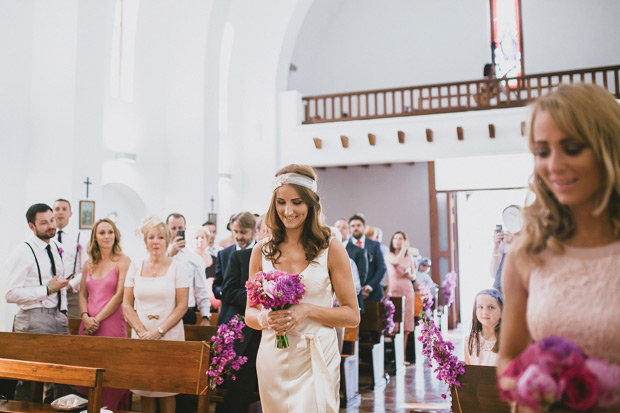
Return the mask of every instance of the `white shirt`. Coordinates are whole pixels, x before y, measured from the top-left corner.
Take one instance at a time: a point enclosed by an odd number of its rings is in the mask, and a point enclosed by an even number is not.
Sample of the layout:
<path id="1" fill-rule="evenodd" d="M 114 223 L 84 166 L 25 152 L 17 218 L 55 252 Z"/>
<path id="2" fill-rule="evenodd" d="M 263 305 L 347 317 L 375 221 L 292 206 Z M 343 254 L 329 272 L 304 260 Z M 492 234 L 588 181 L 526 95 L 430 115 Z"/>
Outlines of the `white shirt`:
<path id="1" fill-rule="evenodd" d="M 238 244 L 236 242 L 235 245 L 235 251 L 239 251 L 245 249 L 251 249 L 255 246 L 256 242 L 257 241 L 253 239 L 251 243 L 245 248 L 240 248 Z"/>
<path id="2" fill-rule="evenodd" d="M 358 240 L 361 241 L 361 248 L 365 248 L 365 240 L 366 238 L 363 234 L 362 237 Z M 351 235 L 350 240 L 354 245 L 359 247 L 358 242 L 359 241 L 352 236 Z"/>
<path id="3" fill-rule="evenodd" d="M 57 293 L 47 295 L 47 285 L 53 278 L 50 260 L 46 250 L 48 244 L 33 234 L 26 241 L 31 245 L 32 251 L 25 242 L 18 245 L 7 262 L 8 276 L 8 285 L 5 298 L 8 303 L 16 303 L 23 310 L 35 308 L 57 308 Z M 51 250 L 59 280 L 64 278 L 64 268 L 63 261 L 58 252 L 57 245 L 54 241 L 50 241 Z M 62 288 L 61 292 L 62 300 L 61 310 L 67 310 L 66 288 Z M 39 273 L 37 269 L 37 260 L 40 269 L 41 281 L 39 281 Z"/>
<path id="4" fill-rule="evenodd" d="M 205 266 L 204 260 L 198 255 L 190 251 L 185 248 L 181 248 L 177 254 L 173 256 L 173 260 L 185 263 L 189 271 L 188 275 L 189 285 L 189 289 L 188 308 L 197 307 L 203 318 L 210 318 L 210 292 L 206 285 Z"/>
<path id="5" fill-rule="evenodd" d="M 88 257 L 86 250 L 88 239 L 84 240 L 84 236 L 77 231 L 66 226 L 65 228 L 57 230 L 56 236 L 52 239 L 63 249 L 63 253 L 62 257 L 65 264 L 66 275 L 67 277 L 73 273 L 74 273 L 74 263 L 75 265 L 75 276 L 69 283 L 74 291 L 79 291 L 82 275 L 82 271 L 83 265 Z M 62 243 L 58 242 L 58 233 L 62 230 Z M 78 248 L 78 234 L 79 236 L 79 240 L 80 248 Z M 75 259 L 77 254 L 77 261 Z"/>
<path id="6" fill-rule="evenodd" d="M 223 248 L 218 245 L 213 245 L 215 246 L 207 246 L 207 248 L 205 250 L 207 253 L 213 256 L 217 256 L 217 253 L 223 249 Z"/>

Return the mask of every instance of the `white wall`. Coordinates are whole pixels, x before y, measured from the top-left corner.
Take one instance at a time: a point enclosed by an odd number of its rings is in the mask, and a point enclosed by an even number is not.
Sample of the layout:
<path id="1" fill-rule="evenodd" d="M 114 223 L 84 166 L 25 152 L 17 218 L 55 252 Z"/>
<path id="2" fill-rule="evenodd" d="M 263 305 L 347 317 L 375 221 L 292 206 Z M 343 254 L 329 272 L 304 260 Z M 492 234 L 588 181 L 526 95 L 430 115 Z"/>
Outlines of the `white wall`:
<path id="1" fill-rule="evenodd" d="M 333 225 L 338 218 L 348 218 L 355 213 L 362 212 L 367 220 L 367 225 L 380 227 L 384 231 L 383 243 L 388 245 L 391 237 L 397 230 L 404 231 L 408 236 L 412 246 L 418 248 L 423 256 L 430 256 L 430 223 L 428 193 L 428 167 L 426 162 L 411 164 L 394 164 L 390 166 L 374 165 L 367 168 L 356 166 L 345 168 L 329 168 L 317 170 L 319 192 L 328 224 Z"/>
<path id="2" fill-rule="evenodd" d="M 298 70 L 289 74 L 288 89 L 300 91 L 304 95 L 312 95 L 476 79 L 481 78 L 483 65 L 490 60 L 490 21 L 488 0 L 455 0 L 431 1 L 386 0 L 379 2 L 371 0 L 314 0 L 298 37 L 292 59 Z M 620 47 L 620 28 L 616 21 L 620 11 L 620 2 L 613 0 L 522 0 L 523 39 L 525 72 L 529 74 L 617 64 Z"/>

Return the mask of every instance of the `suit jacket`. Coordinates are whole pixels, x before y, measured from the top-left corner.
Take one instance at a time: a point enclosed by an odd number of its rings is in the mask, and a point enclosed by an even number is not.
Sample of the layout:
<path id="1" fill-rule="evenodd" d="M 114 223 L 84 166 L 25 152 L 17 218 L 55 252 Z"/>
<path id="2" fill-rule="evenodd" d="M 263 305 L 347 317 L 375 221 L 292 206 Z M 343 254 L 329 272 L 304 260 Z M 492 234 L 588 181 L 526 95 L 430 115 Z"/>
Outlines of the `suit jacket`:
<path id="1" fill-rule="evenodd" d="M 236 244 L 234 244 L 218 252 L 216 259 L 215 265 L 216 265 L 214 281 L 213 280 L 212 291 L 215 298 L 221 300 L 222 298 L 222 291 L 224 279 L 224 275 L 226 274 L 227 267 L 229 263 L 231 254 L 236 250 Z"/>
<path id="2" fill-rule="evenodd" d="M 367 281 L 368 267 L 368 259 L 364 250 L 353 243 L 354 242 L 349 241 L 345 248 L 349 256 L 355 263 L 357 267 L 360 279 L 360 282 L 362 286 L 366 285 Z M 358 296 L 358 304 L 362 314 L 364 310 L 363 296 L 361 290 Z"/>
<path id="3" fill-rule="evenodd" d="M 228 322 L 238 314 L 244 316 L 247 300 L 247 292 L 245 286 L 246 281 L 249 279 L 249 266 L 252 249 L 248 248 L 240 251 L 235 251 L 231 254 L 222 290 L 222 305 L 218 319 L 218 325 Z M 235 343 L 235 350 L 241 355 L 252 356 L 244 354 L 249 343 L 257 337 L 260 342 L 261 332 L 246 326 L 243 330 L 244 338 L 244 342 Z M 257 357 L 254 353 L 253 358 Z"/>
<path id="4" fill-rule="evenodd" d="M 366 299 L 368 301 L 380 301 L 383 296 L 382 280 L 387 270 L 384 257 L 379 243 L 369 239 L 365 238 L 364 248 L 366 251 L 368 259 L 368 273 L 366 281 L 363 285 L 369 285 L 374 289 Z M 355 242 L 354 238 L 351 238 L 350 242 Z"/>

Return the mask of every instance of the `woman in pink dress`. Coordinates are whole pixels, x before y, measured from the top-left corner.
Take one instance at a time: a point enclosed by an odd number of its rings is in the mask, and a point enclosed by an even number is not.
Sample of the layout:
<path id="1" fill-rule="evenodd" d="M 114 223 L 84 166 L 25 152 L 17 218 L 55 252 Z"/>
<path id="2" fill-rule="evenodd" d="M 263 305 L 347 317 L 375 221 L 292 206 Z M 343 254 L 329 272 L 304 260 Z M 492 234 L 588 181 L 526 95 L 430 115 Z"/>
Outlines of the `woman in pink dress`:
<path id="1" fill-rule="evenodd" d="M 82 321 L 79 331 L 79 335 L 86 335 L 110 337 L 127 337 L 127 329 L 121 304 L 123 296 L 125 277 L 131 262 L 129 258 L 123 254 L 120 244 L 120 233 L 112 220 L 106 219 L 101 219 L 94 225 L 87 249 L 89 259 L 84 265 L 79 294 L 79 304 Z M 129 390 L 106 388 L 103 391 L 103 405 L 111 409 L 128 409 L 129 395 Z"/>
<path id="2" fill-rule="evenodd" d="M 397 231 L 392 237 L 390 243 L 389 252 L 386 256 L 386 260 L 388 277 L 388 291 L 395 297 L 405 297 L 405 307 L 403 316 L 404 322 L 404 348 L 406 348 L 409 333 L 414 332 L 414 313 L 415 309 L 414 300 L 414 290 L 412 282 L 415 278 L 416 269 L 414 259 L 408 254 L 409 246 L 409 242 L 406 234 L 401 231 Z"/>
<path id="3" fill-rule="evenodd" d="M 560 85 L 557 90 L 538 99 L 533 109 L 528 143 L 534 156 L 534 171 L 530 186 L 537 198 L 524 209 L 524 227 L 507 256 L 504 269 L 505 304 L 498 369 L 500 374 L 531 342 L 554 336 L 568 338 L 580 346 L 587 355 L 620 364 L 620 278 L 618 272 L 620 265 L 620 105 L 608 91 L 594 84 Z"/>

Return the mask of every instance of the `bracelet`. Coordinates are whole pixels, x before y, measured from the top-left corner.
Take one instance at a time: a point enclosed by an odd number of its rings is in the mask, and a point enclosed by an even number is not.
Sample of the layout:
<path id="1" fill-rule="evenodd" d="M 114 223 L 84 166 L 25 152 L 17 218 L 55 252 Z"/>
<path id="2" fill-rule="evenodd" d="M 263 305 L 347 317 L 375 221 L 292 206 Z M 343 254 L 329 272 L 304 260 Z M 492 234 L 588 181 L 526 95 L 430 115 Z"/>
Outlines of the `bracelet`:
<path id="1" fill-rule="evenodd" d="M 91 317 L 89 313 L 87 312 L 82 312 L 80 316 L 81 317 L 85 314 L 89 315 L 87 316 L 90 317 Z"/>
<path id="2" fill-rule="evenodd" d="M 264 317 L 267 315 L 268 312 L 269 311 L 263 308 L 260 312 L 257 318 L 257 320 L 259 324 L 262 329 L 266 329 L 268 328 L 268 324 Z"/>
<path id="3" fill-rule="evenodd" d="M 52 288 L 48 285 L 46 285 L 47 290 L 47 294 L 48 296 L 52 294 L 53 292 Z"/>

